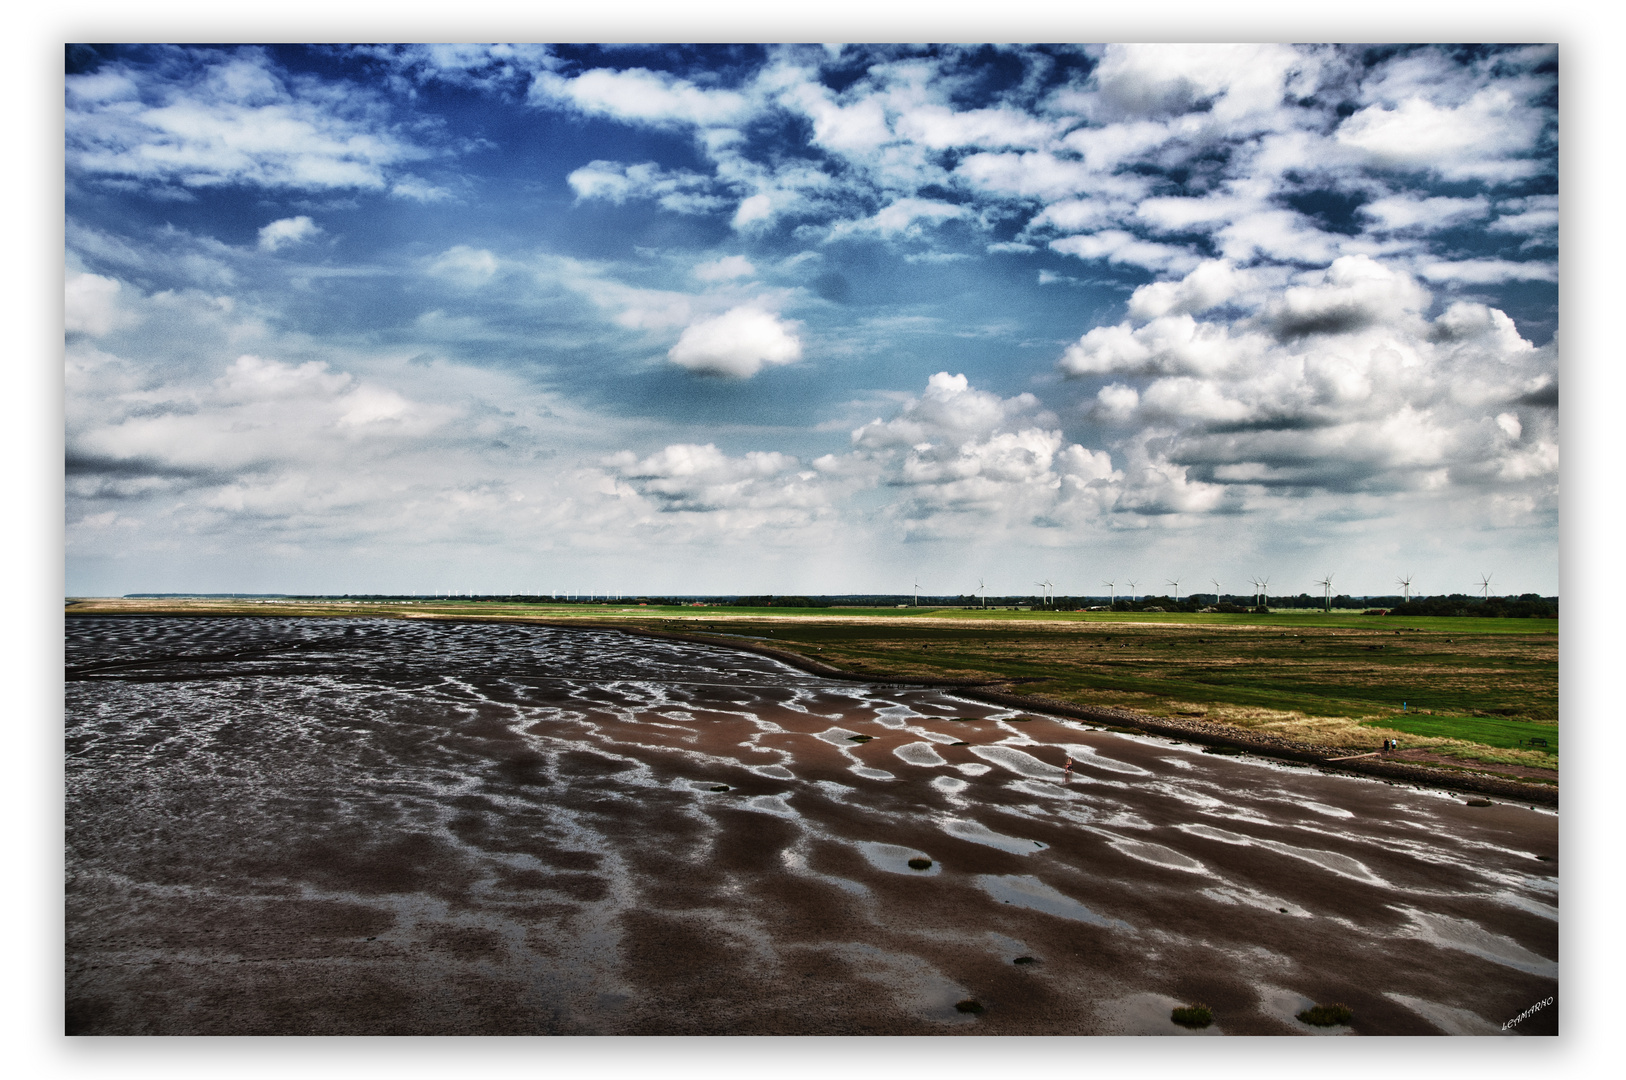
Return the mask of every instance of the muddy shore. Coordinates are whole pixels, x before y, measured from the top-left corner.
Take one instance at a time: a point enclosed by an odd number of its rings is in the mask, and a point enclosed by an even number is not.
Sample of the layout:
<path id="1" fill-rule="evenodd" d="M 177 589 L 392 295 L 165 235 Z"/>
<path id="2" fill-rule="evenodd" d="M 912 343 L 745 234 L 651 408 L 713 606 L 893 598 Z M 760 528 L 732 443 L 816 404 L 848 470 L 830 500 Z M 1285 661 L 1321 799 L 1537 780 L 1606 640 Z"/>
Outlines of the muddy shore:
<path id="1" fill-rule="evenodd" d="M 1172 1007 L 1199 999 L 1214 1009 L 1212 1034 L 1488 1033 L 1557 990 L 1557 815 L 1494 799 L 1492 805 L 1273 761 L 1204 753 L 1197 737 L 1102 731 L 1105 721 L 1001 703 L 986 688 L 909 686 L 789 666 L 767 650 L 594 628 L 413 620 L 89 619 L 69 620 L 66 1025 L 71 1033 L 633 1033 L 1186 1034 L 1168 1019 Z M 1307 1005 L 1333 1000 L 1354 1008 L 1350 1026 L 1313 1029 L 1295 1018 Z M 1521 1023 L 1521 1035 L 1557 1031 L 1556 1005 Z"/>

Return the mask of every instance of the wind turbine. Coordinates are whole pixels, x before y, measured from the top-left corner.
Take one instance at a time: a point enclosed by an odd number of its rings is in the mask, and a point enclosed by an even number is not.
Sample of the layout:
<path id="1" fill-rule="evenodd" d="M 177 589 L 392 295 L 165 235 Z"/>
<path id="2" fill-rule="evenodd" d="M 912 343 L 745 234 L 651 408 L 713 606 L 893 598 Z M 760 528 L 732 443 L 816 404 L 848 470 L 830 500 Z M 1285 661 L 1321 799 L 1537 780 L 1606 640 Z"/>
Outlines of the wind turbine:
<path id="1" fill-rule="evenodd" d="M 1488 592 L 1491 581 L 1491 574 L 1482 574 L 1480 585 L 1482 593 L 1482 599 L 1488 600 Z"/>
<path id="2" fill-rule="evenodd" d="M 1131 591 L 1131 597 L 1133 603 L 1137 595 L 1135 591 L 1137 587 L 1138 583 L 1132 580 L 1128 580 L 1127 584 Z"/>
<path id="3" fill-rule="evenodd" d="M 1211 579 L 1211 582 L 1215 588 L 1216 604 L 1220 603 L 1222 595 L 1221 584 L 1217 579 Z"/>
<path id="4" fill-rule="evenodd" d="M 1103 584 L 1108 584 L 1111 598 L 1110 601 L 1111 608 L 1115 610 L 1115 589 L 1116 585 L 1115 581 L 1103 581 Z"/>
<path id="5" fill-rule="evenodd" d="M 1173 579 L 1171 580 L 1167 580 L 1166 583 L 1173 586 L 1175 590 L 1174 600 L 1178 605 L 1179 599 L 1179 595 L 1180 583 L 1178 579 Z"/>
<path id="6" fill-rule="evenodd" d="M 1396 583 L 1403 586 L 1405 602 L 1409 603 L 1409 590 L 1412 583 L 1412 577 L 1408 574 L 1407 576 L 1396 579 Z"/>
<path id="7" fill-rule="evenodd" d="M 1330 591 L 1333 574 L 1329 573 L 1324 579 L 1315 583 L 1324 587 L 1324 597 L 1325 611 L 1330 613 Z"/>
<path id="8" fill-rule="evenodd" d="M 1268 609 L 1268 593 L 1269 577 L 1264 577 L 1257 583 L 1261 591 L 1261 601 L 1260 606 L 1264 607 Z"/>
<path id="9" fill-rule="evenodd" d="M 1043 590 L 1043 600 L 1048 603 L 1051 593 L 1052 583 L 1048 580 L 1034 582 L 1034 584 L 1040 586 Z"/>
<path id="10" fill-rule="evenodd" d="M 918 593 L 919 587 L 918 578 L 916 578 L 914 582 L 914 593 L 913 606 L 918 606 Z"/>
<path id="11" fill-rule="evenodd" d="M 985 585 L 984 580 L 979 578 L 979 584 L 977 592 L 981 596 L 982 606 L 984 609 L 986 606 Z"/>

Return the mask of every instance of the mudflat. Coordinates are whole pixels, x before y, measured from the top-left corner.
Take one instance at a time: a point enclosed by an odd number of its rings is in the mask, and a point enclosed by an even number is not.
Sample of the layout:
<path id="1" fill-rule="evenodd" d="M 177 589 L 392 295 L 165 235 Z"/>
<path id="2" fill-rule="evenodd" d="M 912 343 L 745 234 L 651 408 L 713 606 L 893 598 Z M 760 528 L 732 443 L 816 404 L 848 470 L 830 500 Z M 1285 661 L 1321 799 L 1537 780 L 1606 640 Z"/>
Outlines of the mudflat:
<path id="1" fill-rule="evenodd" d="M 1556 813 L 1202 751 L 1202 747 L 964 699 L 947 690 L 832 680 L 729 648 L 595 629 L 399 620 L 83 616 L 68 619 L 66 1030 L 82 1034 L 1489 1034 L 1557 991 L 1558 834 Z M 1295 1018 L 1311 1004 L 1349 1005 L 1349 1024 L 1315 1028 Z M 1192 1033 L 1169 1019 L 1175 1006 L 1207 1003 L 1214 1024 Z M 1555 1033 L 1556 1004 L 1519 1022 L 1515 1034 Z"/>

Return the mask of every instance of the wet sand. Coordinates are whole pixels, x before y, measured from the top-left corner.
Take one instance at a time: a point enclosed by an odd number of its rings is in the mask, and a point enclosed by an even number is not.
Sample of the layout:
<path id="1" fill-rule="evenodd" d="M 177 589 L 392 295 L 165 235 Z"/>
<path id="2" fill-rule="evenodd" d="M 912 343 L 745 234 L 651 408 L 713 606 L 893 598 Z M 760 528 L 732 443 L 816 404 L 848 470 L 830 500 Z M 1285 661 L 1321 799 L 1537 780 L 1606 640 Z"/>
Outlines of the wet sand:
<path id="1" fill-rule="evenodd" d="M 1215 1011 L 1209 1034 L 1486 1034 L 1557 991 L 1557 815 L 1547 811 L 1314 772 L 957 698 L 949 691 L 835 681 L 732 650 L 597 630 L 374 620 L 89 617 L 68 619 L 66 1025 L 69 1033 L 176 1034 L 1188 1034 L 1168 1019 L 1171 1007 L 1200 999 Z M 1354 1008 L 1350 1027 L 1313 1029 L 1293 1018 L 1310 1003 L 1335 1001 Z M 1557 1004 L 1524 1019 L 1517 1034 L 1556 1032 Z"/>

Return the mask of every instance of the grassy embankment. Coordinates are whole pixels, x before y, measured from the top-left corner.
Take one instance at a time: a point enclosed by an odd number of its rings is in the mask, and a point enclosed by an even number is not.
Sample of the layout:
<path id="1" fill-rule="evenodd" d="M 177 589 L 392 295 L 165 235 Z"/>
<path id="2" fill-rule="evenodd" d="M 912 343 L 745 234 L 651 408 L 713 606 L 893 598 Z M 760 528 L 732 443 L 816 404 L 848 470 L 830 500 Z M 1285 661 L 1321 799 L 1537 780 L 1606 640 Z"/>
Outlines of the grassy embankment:
<path id="1" fill-rule="evenodd" d="M 855 673 L 895 677 L 988 679 L 1014 690 L 1087 705 L 1119 706 L 1158 716 L 1197 718 L 1355 751 L 1375 749 L 1388 737 L 1470 763 L 1557 768 L 1557 624 L 1554 620 L 1385 617 L 1296 611 L 1257 615 L 1011 611 L 943 609 L 694 608 L 465 602 L 374 603 L 205 600 L 201 601 L 92 601 L 75 604 L 71 610 L 98 611 L 515 618 L 621 623 L 695 634 L 755 638 Z"/>

